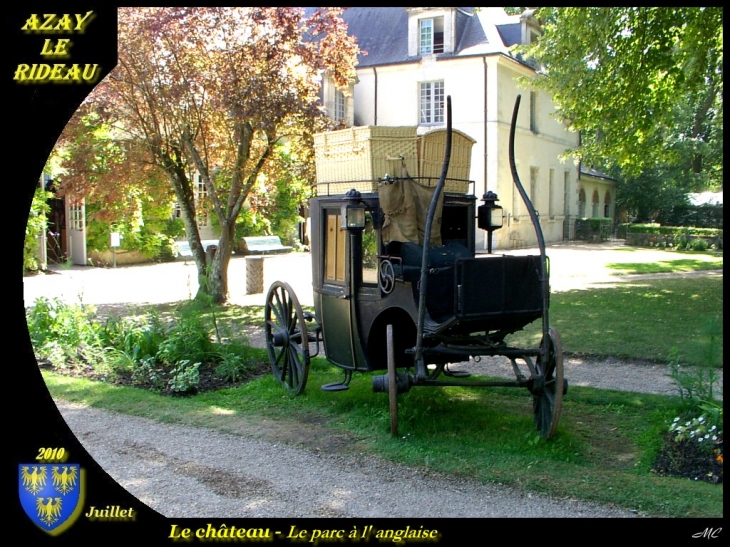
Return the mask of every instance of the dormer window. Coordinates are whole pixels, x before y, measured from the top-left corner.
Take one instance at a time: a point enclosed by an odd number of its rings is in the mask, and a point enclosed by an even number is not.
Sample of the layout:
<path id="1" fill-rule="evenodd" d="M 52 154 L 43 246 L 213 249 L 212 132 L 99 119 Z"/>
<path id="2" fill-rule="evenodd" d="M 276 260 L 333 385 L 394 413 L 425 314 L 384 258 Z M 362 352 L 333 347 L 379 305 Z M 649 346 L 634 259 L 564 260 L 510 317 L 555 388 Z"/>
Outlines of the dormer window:
<path id="1" fill-rule="evenodd" d="M 435 17 L 433 18 L 423 19 L 419 20 L 420 54 L 425 55 L 435 54 L 444 52 L 444 17 Z"/>
<path id="2" fill-rule="evenodd" d="M 541 35 L 541 31 L 539 23 L 534 17 L 535 11 L 534 9 L 527 9 L 520 15 L 521 31 L 521 42 L 524 44 L 530 44 L 536 42 Z"/>

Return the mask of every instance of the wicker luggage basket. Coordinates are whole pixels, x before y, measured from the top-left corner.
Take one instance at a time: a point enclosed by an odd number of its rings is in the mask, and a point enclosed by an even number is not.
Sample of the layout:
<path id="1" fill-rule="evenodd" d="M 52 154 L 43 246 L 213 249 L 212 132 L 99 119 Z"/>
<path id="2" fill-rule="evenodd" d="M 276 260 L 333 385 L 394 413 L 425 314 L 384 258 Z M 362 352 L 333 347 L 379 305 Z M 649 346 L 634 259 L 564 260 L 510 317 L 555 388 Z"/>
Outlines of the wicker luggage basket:
<path id="1" fill-rule="evenodd" d="M 344 193 L 353 188 L 365 193 L 377 192 L 377 181 L 386 175 L 401 176 L 401 165 L 405 164 L 408 174 L 415 175 L 418 169 L 417 160 L 416 127 L 361 126 L 314 135 L 316 172 L 319 193 L 327 195 Z"/>
<path id="2" fill-rule="evenodd" d="M 433 130 L 419 137 L 415 126 L 390 127 L 386 126 L 361 126 L 314 135 L 315 159 L 317 178 L 317 191 L 319 195 L 334 195 L 343 194 L 352 189 L 365 193 L 377 193 L 379 181 L 387 174 L 396 177 L 403 176 L 403 165 L 410 177 L 417 177 L 422 185 L 435 186 L 438 182 L 442 168 L 446 138 L 446 129 Z M 468 193 L 471 152 L 471 148 L 475 141 L 460 131 L 453 130 L 451 158 L 444 191 L 452 193 Z"/>
<path id="3" fill-rule="evenodd" d="M 476 141 L 461 131 L 452 130 L 452 143 L 450 160 L 445 191 L 449 192 L 468 193 L 472 146 Z M 444 158 L 444 152 L 446 141 L 446 129 L 434 129 L 422 135 L 418 140 L 418 175 L 424 183 L 428 181 L 437 181 L 430 184 L 436 184 L 441 174 Z"/>

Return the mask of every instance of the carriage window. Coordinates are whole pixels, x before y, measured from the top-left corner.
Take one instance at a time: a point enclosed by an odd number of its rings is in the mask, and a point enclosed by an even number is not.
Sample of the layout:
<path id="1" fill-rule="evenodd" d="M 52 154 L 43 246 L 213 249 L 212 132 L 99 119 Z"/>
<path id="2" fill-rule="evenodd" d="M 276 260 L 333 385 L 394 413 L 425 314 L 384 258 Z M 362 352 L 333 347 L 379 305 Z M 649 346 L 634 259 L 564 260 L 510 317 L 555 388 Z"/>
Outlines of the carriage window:
<path id="1" fill-rule="evenodd" d="M 327 229 L 325 247 L 326 247 L 325 264 L 325 281 L 334 282 L 345 282 L 345 251 L 346 231 L 340 229 L 340 214 L 339 213 L 327 213 L 327 219 L 326 223 Z"/>
<path id="2" fill-rule="evenodd" d="M 378 243 L 379 233 L 374 227 L 373 219 L 370 212 L 366 212 L 365 225 L 362 236 L 362 260 L 363 268 L 362 279 L 364 284 L 377 284 L 378 252 Z"/>

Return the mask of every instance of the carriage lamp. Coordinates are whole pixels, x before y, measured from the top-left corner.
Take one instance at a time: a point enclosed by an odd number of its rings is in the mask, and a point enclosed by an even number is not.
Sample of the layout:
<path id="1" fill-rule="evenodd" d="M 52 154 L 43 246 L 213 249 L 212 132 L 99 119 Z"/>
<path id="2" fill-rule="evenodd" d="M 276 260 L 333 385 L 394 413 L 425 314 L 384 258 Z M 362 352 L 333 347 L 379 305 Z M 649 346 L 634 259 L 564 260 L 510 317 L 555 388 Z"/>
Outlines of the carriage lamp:
<path id="1" fill-rule="evenodd" d="M 361 193 L 353 188 L 344 195 L 347 202 L 341 206 L 341 229 L 348 230 L 356 230 L 365 228 L 365 216 L 366 206 L 361 202 Z"/>
<path id="2" fill-rule="evenodd" d="M 478 207 L 478 227 L 483 230 L 487 231 L 488 241 L 488 246 L 487 253 L 492 254 L 492 232 L 501 228 L 503 224 L 503 219 L 502 214 L 503 208 L 495 203 L 498 199 L 497 194 L 489 190 L 483 197 L 484 204 Z"/>

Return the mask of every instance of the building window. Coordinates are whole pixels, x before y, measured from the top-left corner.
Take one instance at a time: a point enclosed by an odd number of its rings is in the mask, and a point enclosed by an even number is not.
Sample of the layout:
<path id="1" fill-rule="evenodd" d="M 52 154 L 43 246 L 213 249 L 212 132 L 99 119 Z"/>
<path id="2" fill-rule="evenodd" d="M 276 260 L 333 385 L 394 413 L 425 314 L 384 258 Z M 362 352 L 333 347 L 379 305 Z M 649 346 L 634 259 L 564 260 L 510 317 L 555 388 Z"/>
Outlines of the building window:
<path id="1" fill-rule="evenodd" d="M 68 228 L 72 230 L 82 231 L 84 228 L 84 207 L 82 202 L 69 205 L 69 211 Z"/>
<path id="2" fill-rule="evenodd" d="M 554 198 L 554 169 L 549 169 L 549 186 L 548 207 L 549 211 L 548 212 L 551 219 L 555 217 Z"/>
<path id="3" fill-rule="evenodd" d="M 606 192 L 604 202 L 604 217 L 609 218 L 611 217 L 610 211 L 610 207 L 611 199 L 610 192 Z"/>
<path id="4" fill-rule="evenodd" d="M 578 214 L 579 218 L 584 218 L 586 217 L 585 213 L 586 209 L 586 196 L 585 191 L 582 187 L 579 192 L 579 209 Z"/>
<path id="5" fill-rule="evenodd" d="M 563 205 L 563 215 L 568 216 L 570 213 L 570 205 L 569 207 L 570 202 L 569 198 L 570 198 L 569 192 L 570 184 L 570 174 L 567 170 L 564 173 L 564 182 Z"/>
<path id="6" fill-rule="evenodd" d="M 342 230 L 340 226 L 340 216 L 339 211 L 327 211 L 326 216 L 325 259 L 324 277 L 326 282 L 335 283 L 344 283 L 345 279 L 345 264 L 346 230 Z"/>
<path id="7" fill-rule="evenodd" d="M 419 109 L 420 113 L 419 120 L 419 124 L 440 124 L 444 123 L 444 81 L 438 81 L 436 82 L 424 82 L 420 84 L 420 94 Z"/>
<path id="8" fill-rule="evenodd" d="M 435 17 L 437 18 L 423 19 L 419 21 L 419 32 L 420 54 L 425 55 L 443 53 L 444 49 L 444 26 L 443 17 Z"/>
<path id="9" fill-rule="evenodd" d="M 333 116 L 335 121 L 341 121 L 346 119 L 346 98 L 344 94 L 341 90 L 337 89 L 335 91 L 334 109 Z"/>
<path id="10" fill-rule="evenodd" d="M 209 215 L 208 213 L 206 199 L 208 195 L 207 188 L 200 174 L 199 173 L 194 176 L 196 192 L 195 198 L 197 223 L 199 229 L 208 226 Z"/>
<path id="11" fill-rule="evenodd" d="M 594 192 L 592 198 L 592 217 L 596 219 L 599 215 L 599 202 L 600 200 L 599 195 L 597 190 L 594 190 Z"/>
<path id="12" fill-rule="evenodd" d="M 536 121 L 537 115 L 536 96 L 536 92 L 530 92 L 530 129 L 533 133 L 537 133 L 537 125 Z"/>

